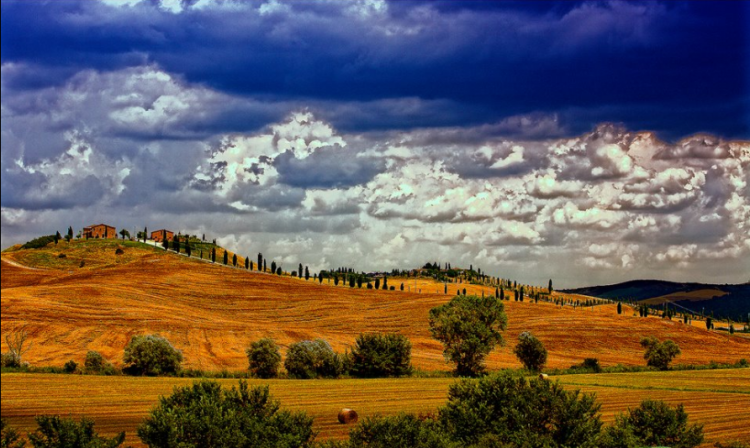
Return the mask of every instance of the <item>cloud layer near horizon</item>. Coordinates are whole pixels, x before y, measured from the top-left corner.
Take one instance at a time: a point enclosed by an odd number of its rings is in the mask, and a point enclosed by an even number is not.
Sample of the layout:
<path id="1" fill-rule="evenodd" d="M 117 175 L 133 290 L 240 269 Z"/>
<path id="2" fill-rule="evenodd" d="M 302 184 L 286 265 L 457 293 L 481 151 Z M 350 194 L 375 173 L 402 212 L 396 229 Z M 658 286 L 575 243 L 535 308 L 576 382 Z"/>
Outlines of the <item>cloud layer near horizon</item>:
<path id="1" fill-rule="evenodd" d="M 104 220 L 123 228 L 168 228 L 208 236 L 243 254 L 263 253 L 289 267 L 301 262 L 316 269 L 345 265 L 361 270 L 378 270 L 419 265 L 429 260 L 480 266 L 489 273 L 540 284 L 552 276 L 561 287 L 647 276 L 720 282 L 743 281 L 750 256 L 750 144 L 702 134 L 669 145 L 651 134 L 604 123 L 581 135 L 540 140 L 497 136 L 494 131 L 508 122 L 472 127 L 419 128 L 407 131 L 343 133 L 302 107 L 258 131 L 195 135 L 192 130 L 236 108 L 272 107 L 185 82 L 152 65 L 105 73 L 83 72 L 61 88 L 16 92 L 3 87 L 2 180 L 2 246 L 43 234 Z M 554 126 L 554 117 L 517 117 L 520 126 L 548 121 Z M 20 70 L 19 66 L 3 65 L 3 71 Z"/>

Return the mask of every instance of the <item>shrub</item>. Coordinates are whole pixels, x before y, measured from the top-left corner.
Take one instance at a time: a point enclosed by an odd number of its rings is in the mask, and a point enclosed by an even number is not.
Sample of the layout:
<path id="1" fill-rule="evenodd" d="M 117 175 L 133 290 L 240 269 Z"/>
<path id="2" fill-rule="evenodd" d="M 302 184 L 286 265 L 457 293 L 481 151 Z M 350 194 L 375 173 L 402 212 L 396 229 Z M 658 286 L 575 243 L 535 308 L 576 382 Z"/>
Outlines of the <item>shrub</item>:
<path id="1" fill-rule="evenodd" d="M 84 366 L 85 373 L 90 374 L 94 374 L 113 375 L 117 373 L 113 365 L 105 360 L 100 353 L 93 351 L 89 351 L 86 355 Z"/>
<path id="2" fill-rule="evenodd" d="M 349 444 L 350 448 L 388 448 L 399 447 L 422 448 L 459 448 L 458 444 L 452 441 L 435 419 L 420 419 L 412 415 L 400 414 L 396 416 L 384 417 L 368 417 L 351 430 Z"/>
<path id="3" fill-rule="evenodd" d="M 652 336 L 641 339 L 641 344 L 646 350 L 644 357 L 647 361 L 647 365 L 655 367 L 661 370 L 667 370 L 672 359 L 681 353 L 681 352 L 677 344 L 670 340 L 666 340 L 662 343 L 656 338 Z"/>
<path id="4" fill-rule="evenodd" d="M 519 336 L 519 342 L 515 347 L 514 352 L 527 370 L 534 371 L 540 371 L 546 362 L 547 358 L 547 352 L 541 341 L 540 341 L 529 332 L 522 332 Z"/>
<path id="5" fill-rule="evenodd" d="M 626 448 L 644 446 L 668 446 L 672 448 L 690 448 L 699 445 L 703 442 L 703 434 L 702 425 L 689 425 L 687 421 L 688 417 L 681 404 L 674 409 L 662 401 L 650 400 L 644 400 L 638 409 L 630 409 L 623 415 L 616 416 L 615 424 L 605 431 L 603 446 L 607 448 L 621 447 Z M 624 439 L 633 444 L 623 444 Z"/>
<path id="6" fill-rule="evenodd" d="M 268 338 L 264 338 L 252 343 L 250 347 L 246 351 L 249 363 L 249 369 L 254 376 L 261 378 L 272 378 L 277 376 L 279 367 L 281 363 L 281 357 L 278 346 L 273 339 Z"/>
<path id="7" fill-rule="evenodd" d="M 440 419 L 447 431 L 464 446 L 479 443 L 483 446 L 556 447 L 596 448 L 602 425 L 599 414 L 600 405 L 596 401 L 594 395 L 582 394 L 577 391 L 566 391 L 559 383 L 540 379 L 527 379 L 514 373 L 502 372 L 492 376 L 476 379 L 465 379 L 450 386 L 447 405 L 439 410 Z"/>
<path id="8" fill-rule="evenodd" d="M 125 437 L 124 431 L 110 439 L 98 436 L 94 428 L 94 422 L 84 416 L 79 423 L 72 419 L 56 416 L 41 415 L 36 417 L 38 428 L 35 432 L 28 435 L 29 441 L 34 448 L 113 448 L 120 446 L 123 442 Z"/>
<path id="9" fill-rule="evenodd" d="M 65 373 L 73 373 L 77 370 L 78 366 L 78 365 L 75 361 L 71 360 L 70 360 L 64 364 L 63 369 Z"/>
<path id="10" fill-rule="evenodd" d="M 124 355 L 124 361 L 126 368 L 122 370 L 129 374 L 140 375 L 146 375 L 175 374 L 179 369 L 183 358 L 181 352 L 174 348 L 168 340 L 158 335 L 138 335 L 133 337 L 125 348 Z"/>
<path id="11" fill-rule="evenodd" d="M 17 368 L 21 367 L 20 358 L 13 353 L 8 352 L 0 354 L 0 363 L 2 367 Z"/>
<path id="12" fill-rule="evenodd" d="M 372 377 L 403 376 L 410 375 L 412 371 L 410 359 L 412 346 L 408 338 L 398 334 L 368 335 L 362 334 L 357 337 L 354 347 L 350 356 L 350 374 L 359 377 Z"/>
<path id="13" fill-rule="evenodd" d="M 287 352 L 287 356 L 284 362 L 285 369 L 291 376 L 303 379 L 308 379 L 320 377 L 339 377 L 343 372 L 343 361 L 340 356 L 335 353 L 327 342 L 321 339 L 317 339 L 313 341 L 303 341 L 291 344 Z"/>
<path id="14" fill-rule="evenodd" d="M 268 386 L 261 386 L 250 389 L 245 381 L 240 380 L 238 388 L 234 387 L 230 390 L 223 390 L 217 381 L 204 380 L 189 386 L 175 388 L 171 396 L 160 398 L 159 404 L 152 409 L 137 431 L 139 438 L 148 446 L 158 448 L 225 448 L 244 447 L 271 448 L 305 448 L 311 446 L 314 436 L 312 428 L 313 419 L 302 412 L 279 411 L 280 404 L 270 396 Z"/>
<path id="15" fill-rule="evenodd" d="M 429 317 L 430 331 L 433 337 L 444 344 L 444 357 L 456 364 L 456 374 L 463 376 L 476 376 L 482 373 L 484 369 L 484 359 L 496 345 L 503 342 L 501 332 L 507 328 L 507 317 L 504 311 L 504 305 L 496 298 L 491 296 L 483 297 L 461 295 L 455 297 L 448 303 L 430 310 Z"/>
<path id="16" fill-rule="evenodd" d="M 46 236 L 42 236 L 34 239 L 26 243 L 21 247 L 24 249 L 34 249 L 46 247 L 50 243 L 55 242 L 55 235 L 48 235 Z"/>
<path id="17" fill-rule="evenodd" d="M 9 427 L 5 419 L 0 419 L 0 448 L 24 448 L 25 444 L 24 440 L 20 440 L 20 435 L 15 428 Z"/>

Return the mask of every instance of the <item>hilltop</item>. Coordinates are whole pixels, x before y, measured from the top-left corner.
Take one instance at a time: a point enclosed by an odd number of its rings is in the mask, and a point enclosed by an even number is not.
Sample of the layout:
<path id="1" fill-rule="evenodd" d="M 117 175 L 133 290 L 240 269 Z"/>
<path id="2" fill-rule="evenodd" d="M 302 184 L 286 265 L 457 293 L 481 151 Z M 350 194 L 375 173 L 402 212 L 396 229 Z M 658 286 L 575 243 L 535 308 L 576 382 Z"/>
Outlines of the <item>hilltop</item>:
<path id="1" fill-rule="evenodd" d="M 233 268 L 183 256 L 137 242 L 100 240 L 63 242 L 40 249 L 13 248 L 2 253 L 2 333 L 25 329 L 34 343 L 25 359 L 36 365 L 61 365 L 70 358 L 80 362 L 88 350 L 97 350 L 114 363 L 121 364 L 123 348 L 133 334 L 159 332 L 185 353 L 185 366 L 206 369 L 244 369 L 248 365 L 244 351 L 251 341 L 268 336 L 275 338 L 283 348 L 296 341 L 322 337 L 338 351 L 345 351 L 361 332 L 399 332 L 411 338 L 415 368 L 430 370 L 449 370 L 442 357 L 442 346 L 429 336 L 428 310 L 449 300 L 459 286 L 470 294 L 494 294 L 495 287 L 467 283 L 450 285 L 446 295 L 443 284 L 429 278 L 388 277 L 396 291 L 372 290 L 310 280 Z M 549 352 L 549 367 L 568 367 L 588 357 L 597 357 L 603 365 L 644 365 L 639 339 L 647 335 L 676 340 L 683 352 L 678 363 L 736 362 L 739 358 L 750 358 L 750 340 L 719 333 L 665 319 L 637 317 L 628 306 L 618 317 L 614 303 L 589 307 L 558 306 L 553 303 L 504 301 L 510 324 L 504 335 L 506 346 L 496 349 L 488 358 L 489 368 L 520 366 L 511 351 L 520 332 L 531 331 L 544 342 Z M 555 292 L 552 299 L 578 300 L 582 302 L 592 298 Z"/>
<path id="2" fill-rule="evenodd" d="M 705 312 L 706 315 L 714 314 L 716 317 L 729 318 L 744 322 L 750 312 L 750 284 L 725 285 L 693 283 L 683 283 L 655 280 L 634 280 L 613 285 L 595 286 L 566 290 L 567 292 L 587 295 L 600 298 L 608 299 L 632 301 L 648 305 L 661 305 L 665 303 L 675 304 L 698 313 Z"/>

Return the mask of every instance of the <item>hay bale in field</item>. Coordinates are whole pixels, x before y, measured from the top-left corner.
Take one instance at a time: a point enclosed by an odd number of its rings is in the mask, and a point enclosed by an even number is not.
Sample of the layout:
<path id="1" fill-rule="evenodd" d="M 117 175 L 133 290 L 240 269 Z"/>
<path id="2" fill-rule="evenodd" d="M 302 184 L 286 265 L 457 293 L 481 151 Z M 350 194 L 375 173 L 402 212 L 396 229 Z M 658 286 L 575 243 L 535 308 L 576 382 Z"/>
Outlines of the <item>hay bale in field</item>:
<path id="1" fill-rule="evenodd" d="M 115 255 L 120 255 L 124 254 L 124 250 L 121 248 L 117 248 L 115 252 Z"/>
<path id="2" fill-rule="evenodd" d="M 356 423 L 358 420 L 358 416 L 357 412 L 351 409 L 345 408 L 339 412 L 338 416 L 338 420 L 341 424 Z"/>
<path id="3" fill-rule="evenodd" d="M 547 374 L 541 373 L 539 375 L 539 379 L 542 380 L 548 380 L 549 378 Z"/>

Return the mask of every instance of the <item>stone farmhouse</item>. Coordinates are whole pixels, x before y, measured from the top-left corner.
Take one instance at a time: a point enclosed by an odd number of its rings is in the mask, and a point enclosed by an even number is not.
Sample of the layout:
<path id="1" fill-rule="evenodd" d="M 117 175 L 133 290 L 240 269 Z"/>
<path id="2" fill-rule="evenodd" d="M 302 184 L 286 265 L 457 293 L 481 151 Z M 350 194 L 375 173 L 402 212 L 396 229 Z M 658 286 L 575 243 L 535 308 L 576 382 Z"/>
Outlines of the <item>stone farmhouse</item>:
<path id="1" fill-rule="evenodd" d="M 150 239 L 156 242 L 163 242 L 165 239 L 171 241 L 174 236 L 174 232 L 164 229 L 160 229 L 162 230 L 158 230 L 151 232 Z"/>
<path id="2" fill-rule="evenodd" d="M 98 224 L 89 226 L 83 228 L 82 236 L 84 239 L 95 238 L 100 238 L 105 239 L 112 238 L 117 239 L 116 228 L 105 224 Z"/>

